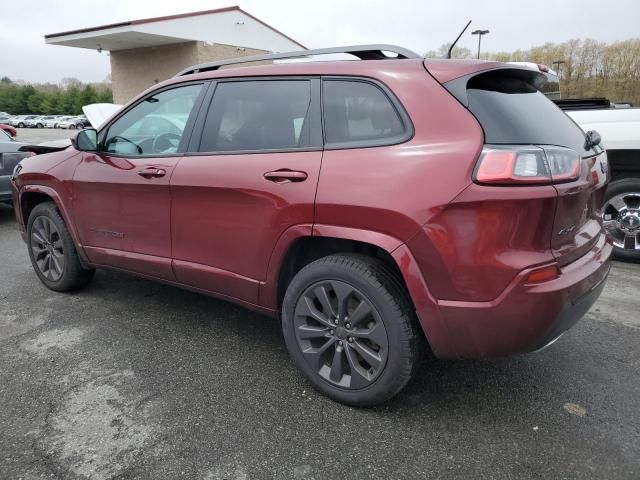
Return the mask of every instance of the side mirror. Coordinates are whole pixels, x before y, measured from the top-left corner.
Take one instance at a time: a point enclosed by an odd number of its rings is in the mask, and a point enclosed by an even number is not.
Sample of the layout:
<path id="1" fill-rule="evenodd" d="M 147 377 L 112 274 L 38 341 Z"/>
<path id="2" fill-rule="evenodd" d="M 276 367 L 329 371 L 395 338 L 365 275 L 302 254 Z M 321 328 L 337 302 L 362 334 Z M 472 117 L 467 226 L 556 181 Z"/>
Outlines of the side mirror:
<path id="1" fill-rule="evenodd" d="M 600 144 L 601 142 L 601 138 L 600 134 L 596 131 L 595 130 L 591 130 L 586 132 L 585 137 L 585 150 L 589 150 L 594 147 Z"/>
<path id="2" fill-rule="evenodd" d="M 91 127 L 86 129 L 80 130 L 72 140 L 72 145 L 78 150 L 82 151 L 93 152 L 97 151 L 97 131 Z"/>

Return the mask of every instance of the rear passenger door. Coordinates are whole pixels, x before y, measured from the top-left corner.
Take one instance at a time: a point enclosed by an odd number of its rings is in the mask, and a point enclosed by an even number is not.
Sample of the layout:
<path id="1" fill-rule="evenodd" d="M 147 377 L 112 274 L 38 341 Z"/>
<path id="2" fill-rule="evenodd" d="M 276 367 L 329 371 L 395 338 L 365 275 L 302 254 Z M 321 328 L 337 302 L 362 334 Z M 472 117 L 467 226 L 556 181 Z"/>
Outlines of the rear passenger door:
<path id="1" fill-rule="evenodd" d="M 171 180 L 172 257 L 176 278 L 182 283 L 251 303 L 257 303 L 259 282 L 265 279 L 270 256 L 278 239 L 285 230 L 294 225 L 313 224 L 314 200 L 322 155 L 322 137 L 320 113 L 320 84 L 318 78 L 271 78 L 265 79 L 227 79 L 212 84 L 195 127 L 188 153 L 179 162 Z"/>

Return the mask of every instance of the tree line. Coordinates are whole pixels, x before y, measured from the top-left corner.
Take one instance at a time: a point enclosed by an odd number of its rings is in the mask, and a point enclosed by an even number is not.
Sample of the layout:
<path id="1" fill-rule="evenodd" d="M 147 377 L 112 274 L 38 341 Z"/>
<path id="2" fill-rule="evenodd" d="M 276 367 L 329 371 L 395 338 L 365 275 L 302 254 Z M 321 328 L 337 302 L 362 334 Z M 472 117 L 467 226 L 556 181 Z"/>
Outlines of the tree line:
<path id="1" fill-rule="evenodd" d="M 43 114 L 78 115 L 82 113 L 82 106 L 94 103 L 109 103 L 113 101 L 110 83 L 101 83 L 85 84 L 74 78 L 63 79 L 60 84 L 24 84 L 15 82 L 5 76 L 0 79 L 0 111 L 5 111 L 15 115 L 22 114 Z"/>
<path id="2" fill-rule="evenodd" d="M 608 44 L 591 39 L 574 39 L 559 43 L 548 43 L 525 50 L 518 50 L 511 52 L 497 52 L 481 53 L 481 59 L 504 61 L 519 61 L 545 64 L 557 71 L 559 75 L 562 98 L 603 97 L 616 102 L 629 102 L 640 106 L 640 37 Z M 465 48 L 454 48 L 452 54 L 453 58 L 475 58 L 477 53 Z M 437 51 L 427 51 L 427 57 L 441 57 L 445 56 L 450 44 L 441 46 Z"/>

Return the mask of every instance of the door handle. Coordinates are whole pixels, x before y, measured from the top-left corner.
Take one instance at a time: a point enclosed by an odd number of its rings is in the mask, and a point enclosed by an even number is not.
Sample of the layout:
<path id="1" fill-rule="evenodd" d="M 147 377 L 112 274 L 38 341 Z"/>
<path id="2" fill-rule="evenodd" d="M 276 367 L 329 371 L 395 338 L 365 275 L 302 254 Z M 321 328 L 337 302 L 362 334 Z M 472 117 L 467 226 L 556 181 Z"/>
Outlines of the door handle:
<path id="1" fill-rule="evenodd" d="M 147 178 L 157 178 L 162 177 L 166 175 L 166 170 L 162 168 L 154 167 L 147 167 L 137 172 L 140 176 Z"/>
<path id="2" fill-rule="evenodd" d="M 282 169 L 278 170 L 272 171 L 264 173 L 264 178 L 270 181 L 277 183 L 297 182 L 301 182 L 307 179 L 308 177 L 307 173 L 302 171 L 295 171 L 287 169 Z"/>

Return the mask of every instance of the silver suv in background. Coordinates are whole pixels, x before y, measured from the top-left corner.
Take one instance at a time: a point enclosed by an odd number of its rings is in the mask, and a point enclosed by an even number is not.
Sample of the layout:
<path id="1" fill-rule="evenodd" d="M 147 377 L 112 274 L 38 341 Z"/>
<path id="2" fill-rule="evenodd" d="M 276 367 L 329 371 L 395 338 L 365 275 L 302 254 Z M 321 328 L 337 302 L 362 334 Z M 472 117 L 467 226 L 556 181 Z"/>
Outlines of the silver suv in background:
<path id="1" fill-rule="evenodd" d="M 29 119 L 28 118 L 25 122 L 25 126 L 29 128 L 44 128 L 46 122 L 54 118 L 53 116 L 36 116 L 36 117 Z"/>

